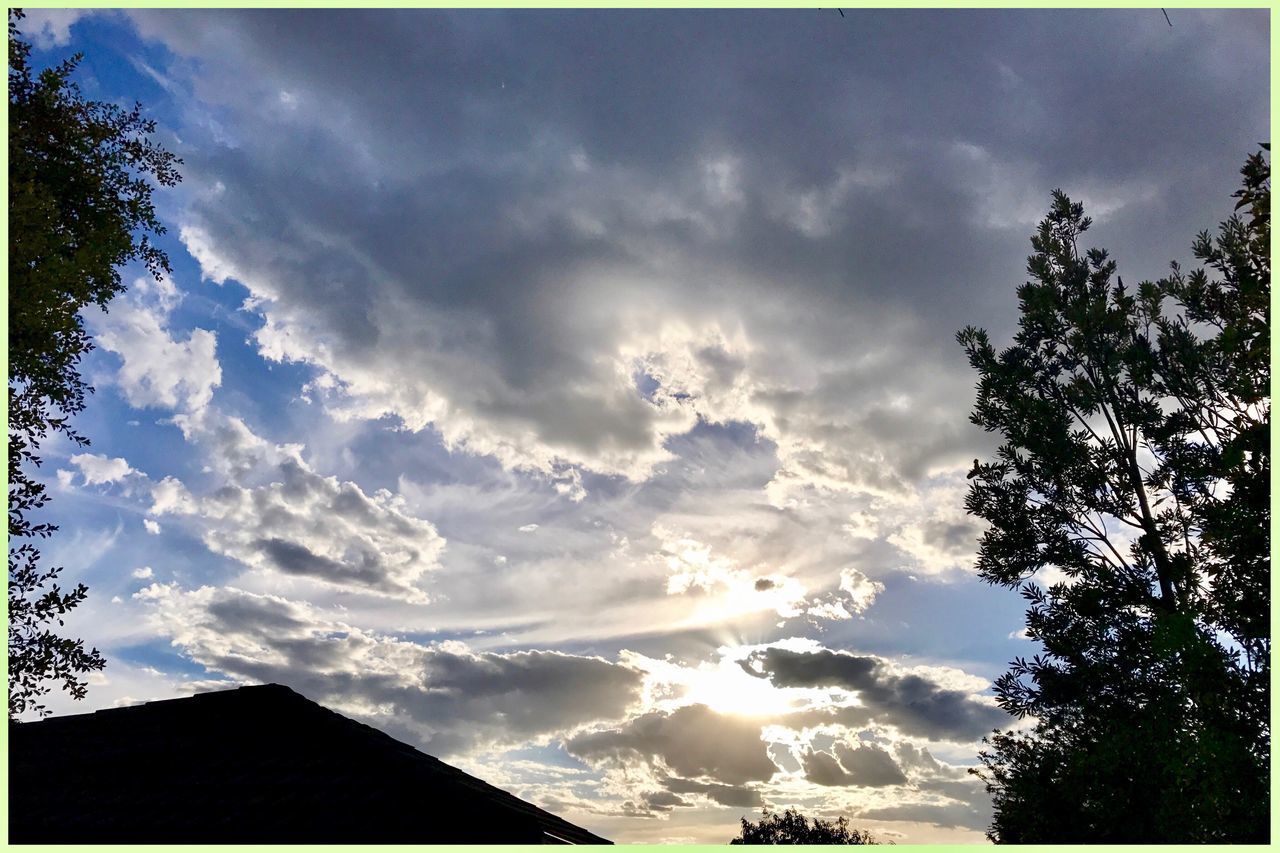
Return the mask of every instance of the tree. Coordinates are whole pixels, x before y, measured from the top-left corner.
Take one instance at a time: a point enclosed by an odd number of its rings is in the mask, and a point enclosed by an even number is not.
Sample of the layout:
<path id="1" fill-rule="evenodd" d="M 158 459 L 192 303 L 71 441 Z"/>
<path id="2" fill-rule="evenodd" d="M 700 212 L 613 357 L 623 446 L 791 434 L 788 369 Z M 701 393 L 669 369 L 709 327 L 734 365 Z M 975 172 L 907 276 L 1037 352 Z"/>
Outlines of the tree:
<path id="1" fill-rule="evenodd" d="M 1030 661 L 1018 658 L 996 683 L 997 700 L 1008 712 L 1035 720 L 1030 730 L 995 733 L 979 758 L 996 809 L 989 837 L 998 843 L 1267 841 L 1269 820 L 1269 164 L 1261 153 L 1246 162 L 1237 211 L 1212 238 L 1206 231 L 1193 244 L 1194 255 L 1211 269 L 1186 274 L 1175 264 L 1167 278 L 1126 290 L 1105 250 L 1078 248 L 1091 220 L 1059 190 L 1032 243 L 1028 281 L 1018 291 L 1021 315 L 1013 345 L 997 354 L 985 332 L 969 326 L 957 335 L 979 377 L 972 422 L 1004 437 L 995 461 L 976 466 L 965 509 L 990 525 L 980 541 L 977 571 L 987 582 L 1018 590 L 1028 602 L 1027 635 L 1044 646 Z"/>
<path id="2" fill-rule="evenodd" d="M 56 582 L 61 569 L 41 567 L 35 541 L 52 535 L 56 528 L 33 517 L 49 500 L 44 487 L 35 477 L 41 443 L 53 432 L 81 447 L 89 442 L 70 425 L 91 391 L 77 367 L 92 344 L 78 312 L 90 303 L 103 307 L 124 288 L 118 267 L 138 260 L 157 278 L 170 269 L 166 255 L 148 239 L 164 232 L 151 203 L 152 181 L 169 187 L 179 181 L 177 157 L 149 141 L 155 126 L 138 105 L 127 111 L 114 105 L 85 100 L 71 77 L 81 59 L 80 54 L 37 74 L 17 26 L 22 11 L 9 10 L 9 370 L 8 417 L 9 533 L 8 669 L 10 718 L 29 711 L 46 712 L 39 699 L 50 691 L 47 681 L 59 682 L 75 699 L 85 696 L 84 673 L 103 668 L 105 661 L 95 648 L 86 651 L 82 640 L 57 636 L 52 626 L 88 595 L 83 583 L 66 592 Z"/>
<path id="3" fill-rule="evenodd" d="M 834 822 L 816 818 L 811 821 L 794 809 L 788 809 L 781 814 L 764 809 L 760 821 L 753 823 L 742 817 L 740 834 L 728 843 L 733 844 L 830 844 L 857 845 L 877 843 L 869 832 L 849 828 L 847 819 L 843 816 Z"/>

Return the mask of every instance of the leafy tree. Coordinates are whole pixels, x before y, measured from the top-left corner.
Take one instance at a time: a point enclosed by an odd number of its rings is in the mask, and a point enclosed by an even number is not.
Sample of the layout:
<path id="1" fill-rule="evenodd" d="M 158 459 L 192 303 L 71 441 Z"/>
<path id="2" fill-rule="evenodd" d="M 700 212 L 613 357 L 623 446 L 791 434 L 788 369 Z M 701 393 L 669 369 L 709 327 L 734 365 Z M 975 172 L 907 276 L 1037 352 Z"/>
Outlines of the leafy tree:
<path id="1" fill-rule="evenodd" d="M 788 809 L 781 814 L 764 809 L 760 821 L 753 823 L 742 817 L 740 834 L 728 843 L 733 844 L 828 844 L 857 845 L 877 843 L 869 832 L 849 828 L 847 819 L 843 816 L 834 822 L 816 818 L 811 821 L 794 809 Z"/>
<path id="2" fill-rule="evenodd" d="M 981 540 L 977 568 L 987 582 L 1019 590 L 1028 603 L 1027 634 L 1045 649 L 1029 661 L 1017 658 L 996 684 L 997 701 L 1012 714 L 1036 719 L 1033 729 L 993 734 L 979 761 L 996 809 L 989 837 L 996 842 L 1266 842 L 1269 822 L 1269 163 L 1257 153 L 1246 162 L 1237 215 L 1195 240 L 1193 254 L 1210 269 L 1185 273 L 1175 264 L 1167 278 L 1127 290 L 1104 250 L 1078 248 L 1090 220 L 1060 190 L 1034 238 L 1028 281 L 1018 291 L 1022 318 L 1012 346 L 997 354 L 984 330 L 969 327 L 957 335 L 979 377 L 973 423 L 1003 436 L 995 461 L 977 465 L 965 508 L 990 524 Z"/>
<path id="3" fill-rule="evenodd" d="M 17 26 L 22 11 L 9 10 L 9 378 L 8 403 L 9 562 L 8 637 L 9 717 L 29 711 L 46 712 L 40 701 L 55 680 L 76 699 L 85 696 L 83 674 L 105 666 L 96 648 L 86 651 L 82 640 L 57 636 L 52 625 L 87 597 L 83 583 L 66 592 L 56 581 L 61 569 L 39 566 L 40 552 L 33 541 L 50 536 L 57 528 L 32 517 L 48 500 L 44 485 L 34 478 L 41 443 L 53 432 L 82 447 L 89 442 L 71 426 L 71 418 L 83 409 L 89 388 L 77 367 L 92 345 L 79 312 L 89 303 L 103 307 L 124 288 L 117 267 L 138 260 L 156 277 L 169 270 L 168 260 L 146 235 L 164 233 L 151 203 L 152 181 L 168 186 L 179 182 L 176 157 L 148 140 L 155 127 L 137 104 L 130 110 L 85 99 L 71 77 L 81 59 L 80 54 L 37 74 Z"/>

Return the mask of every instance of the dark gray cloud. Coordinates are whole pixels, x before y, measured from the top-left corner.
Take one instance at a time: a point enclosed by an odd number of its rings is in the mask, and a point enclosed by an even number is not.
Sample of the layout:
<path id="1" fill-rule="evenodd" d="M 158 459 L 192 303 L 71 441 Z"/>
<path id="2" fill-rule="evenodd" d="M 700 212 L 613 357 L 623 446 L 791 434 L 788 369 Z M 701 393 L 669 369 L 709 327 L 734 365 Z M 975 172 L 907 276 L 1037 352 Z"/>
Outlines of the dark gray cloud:
<path id="1" fill-rule="evenodd" d="M 751 808 L 762 806 L 764 802 L 761 793 L 755 788 L 742 785 L 730 785 L 692 780 L 679 777 L 669 777 L 665 783 L 668 790 L 677 793 L 690 793 L 703 794 L 713 801 L 723 806 L 738 808 Z"/>
<path id="2" fill-rule="evenodd" d="M 876 721 L 895 726 L 904 733 L 936 739 L 970 741 L 977 739 L 1010 720 L 1008 716 L 996 707 L 979 702 L 967 693 L 947 688 L 919 675 L 895 673 L 879 658 L 825 650 L 801 652 L 775 647 L 753 653 L 741 663 L 745 671 L 767 679 L 778 687 L 835 687 L 858 692 L 861 704 Z"/>
<path id="3" fill-rule="evenodd" d="M 934 758 L 927 748 L 916 746 L 906 741 L 900 741 L 894 745 L 894 752 L 899 764 L 911 777 L 916 788 L 922 791 L 932 792 L 963 803 L 969 803 L 980 809 L 989 809 L 990 799 L 983 782 L 971 773 L 968 768 L 945 764 Z"/>
<path id="4" fill-rule="evenodd" d="M 708 777 L 721 783 L 738 786 L 747 782 L 769 780 L 777 770 L 761 737 L 761 723 L 718 713 L 703 705 L 688 705 L 671 712 L 651 712 L 635 718 L 615 729 L 580 734 L 566 741 L 565 748 L 572 754 L 591 762 L 619 761 L 624 763 L 657 761 L 678 775 L 687 778 Z"/>
<path id="5" fill-rule="evenodd" d="M 380 578 L 375 566 L 370 566 L 367 557 L 354 564 L 346 564 L 315 554 L 304 545 L 275 538 L 255 540 L 252 545 L 262 552 L 273 566 L 287 573 L 314 576 L 321 579 L 342 581 L 349 580 L 374 586 Z"/>
<path id="6" fill-rule="evenodd" d="M 283 683 L 318 701 L 352 709 L 422 744 L 432 754 L 456 754 L 489 744 L 513 743 L 574 729 L 583 724 L 621 718 L 639 698 L 642 675 L 635 669 L 598 658 L 535 650 L 508 653 L 474 652 L 459 644 L 421 645 L 373 635 L 323 617 L 305 605 L 228 588 L 183 592 L 172 586 L 153 585 L 137 595 L 155 607 L 154 615 L 186 655 L 208 669 L 242 681 Z"/>
<path id="7" fill-rule="evenodd" d="M 834 745 L 834 754 L 819 750 L 808 750 L 802 758 L 806 778 L 817 784 L 827 786 L 855 786 L 876 787 L 905 784 L 908 780 L 891 755 L 883 749 L 872 744 L 860 744 L 855 747 L 843 742 Z"/>
<path id="8" fill-rule="evenodd" d="M 970 386 L 950 333 L 968 321 L 1007 325 L 1031 227 L 1057 184 L 1088 198 L 1122 245 L 1152 231 L 1185 235 L 1177 246 L 1148 247 L 1159 264 L 1204 224 L 1187 211 L 1223 210 L 1237 164 L 1268 123 L 1265 80 L 1266 13 L 1185 13 L 1174 30 L 1148 10 L 1120 12 L 853 12 L 844 20 L 813 10 L 756 12 L 145 11 L 130 13 L 144 35 L 163 41 L 177 57 L 168 72 L 194 92 L 205 112 L 191 117 L 186 240 L 210 275 L 239 277 L 260 297 L 269 322 L 258 343 L 272 357 L 314 364 L 336 379 L 330 405 L 365 415 L 393 414 L 415 429 L 433 423 L 448 443 L 545 471 L 559 462 L 640 478 L 664 457 L 663 444 L 702 418 L 750 420 L 778 441 L 784 473 L 799 483 L 899 490 L 933 464 L 972 455 L 982 442 L 961 417 Z M 648 399 L 626 377 L 653 353 L 677 357 Z"/>
<path id="9" fill-rule="evenodd" d="M 670 791 L 655 791 L 643 794 L 642 801 L 647 809 L 655 811 L 669 811 L 675 807 L 688 807 L 693 804 Z"/>
<path id="10" fill-rule="evenodd" d="M 966 519 L 962 522 L 953 522 L 933 520 L 926 521 L 919 526 L 924 542 L 946 553 L 960 555 L 972 553 L 982 531 L 978 524 Z"/>
<path id="11" fill-rule="evenodd" d="M 285 636 L 304 632 L 309 628 L 309 624 L 296 609 L 282 605 L 277 599 L 250 595 L 222 595 L 210 597 L 206 607 L 207 617 L 229 634 L 253 634 L 269 631 Z"/>
<path id="12" fill-rule="evenodd" d="M 841 764 L 848 772 L 854 784 L 869 786 L 882 786 L 906 783 L 906 778 L 893 759 L 883 748 L 870 744 L 860 744 L 856 747 L 843 743 L 837 743 L 834 749 L 835 753 Z"/>
<path id="13" fill-rule="evenodd" d="M 840 764 L 834 756 L 827 752 L 810 750 L 804 754 L 802 763 L 805 776 L 808 780 L 816 784 L 826 786 L 839 786 L 852 784 L 851 776 Z"/>
<path id="14" fill-rule="evenodd" d="M 935 775 L 947 772 L 945 767 L 924 747 L 918 747 L 908 741 L 899 741 L 895 746 L 894 751 L 900 765 L 908 770 L 929 775 Z M 964 771 L 955 771 L 962 775 Z"/>

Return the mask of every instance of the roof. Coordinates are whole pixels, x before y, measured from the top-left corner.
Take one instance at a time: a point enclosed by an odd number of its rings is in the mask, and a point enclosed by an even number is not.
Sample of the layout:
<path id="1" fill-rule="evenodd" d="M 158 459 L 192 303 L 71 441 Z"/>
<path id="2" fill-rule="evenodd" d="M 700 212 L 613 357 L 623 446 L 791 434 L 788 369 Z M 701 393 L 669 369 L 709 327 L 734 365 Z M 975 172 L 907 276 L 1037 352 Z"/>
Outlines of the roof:
<path id="1" fill-rule="evenodd" d="M 324 708 L 284 686 L 273 683 L 9 726 L 10 843 L 102 842 L 119 843 L 547 843 L 606 844 L 610 842 L 361 723 Z"/>

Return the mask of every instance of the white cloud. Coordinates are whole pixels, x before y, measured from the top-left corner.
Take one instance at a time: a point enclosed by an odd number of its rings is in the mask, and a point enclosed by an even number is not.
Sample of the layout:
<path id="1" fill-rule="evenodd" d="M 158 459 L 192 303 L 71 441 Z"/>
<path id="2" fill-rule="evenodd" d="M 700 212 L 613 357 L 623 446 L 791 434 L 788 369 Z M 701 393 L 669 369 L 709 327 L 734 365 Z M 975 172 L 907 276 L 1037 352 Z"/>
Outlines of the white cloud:
<path id="1" fill-rule="evenodd" d="M 976 561 L 978 542 L 983 529 L 983 523 L 964 511 L 964 498 L 968 487 L 958 469 L 925 480 L 919 488 L 896 502 L 885 504 L 894 508 L 899 522 L 892 527 L 887 540 L 910 557 L 915 568 L 922 573 L 940 575 L 952 572 L 971 572 Z"/>
<path id="2" fill-rule="evenodd" d="M 755 572 L 742 568 L 729 558 L 715 554 L 709 546 L 686 534 L 682 535 L 659 524 L 654 527 L 653 534 L 661 543 L 660 554 L 669 571 L 666 588 L 668 595 L 694 594 L 704 600 L 698 608 L 704 612 L 718 612 L 721 618 L 764 610 L 774 610 L 781 616 L 796 615 L 804 610 L 805 587 L 793 578 L 779 575 L 758 576 Z"/>
<path id="3" fill-rule="evenodd" d="M 201 271 L 202 279 L 217 284 L 223 284 L 231 278 L 244 281 L 245 275 L 214 252 L 213 239 L 206 230 L 191 224 L 185 224 L 180 229 L 180 237 L 186 250 L 198 263 Z M 222 184 L 216 183 L 209 189 L 210 194 L 216 196 L 221 192 Z"/>
<path id="4" fill-rule="evenodd" d="M 848 597 L 850 608 L 856 613 L 864 612 L 872 603 L 878 594 L 884 591 L 884 585 L 879 582 L 870 580 L 858 570 L 851 568 L 841 569 L 839 589 Z"/>
<path id="5" fill-rule="evenodd" d="M 208 471 L 234 482 L 241 482 L 265 471 L 269 471 L 287 461 L 300 459 L 303 446 L 299 444 L 275 445 L 256 435 L 241 418 L 226 414 L 216 407 L 209 407 L 195 412 L 176 415 L 171 421 L 181 430 L 186 441 L 200 449 L 209 462 Z"/>
<path id="6" fill-rule="evenodd" d="M 205 529 L 204 542 L 214 551 L 233 558 L 254 569 L 304 577 L 346 588 L 397 596 L 412 601 L 427 602 L 427 595 L 419 586 L 425 574 L 435 568 L 445 543 L 432 524 L 406 513 L 402 500 L 384 489 L 367 496 L 356 484 L 318 475 L 299 460 L 286 460 L 273 473 L 281 480 L 253 488 L 226 485 L 200 501 L 200 512 Z"/>
<path id="7" fill-rule="evenodd" d="M 84 16 L 92 14 L 92 10 L 76 9 L 26 8 L 24 20 L 18 23 L 20 31 L 33 44 L 42 49 L 67 46 L 71 38 L 70 27 Z"/>
<path id="8" fill-rule="evenodd" d="M 156 535 L 160 534 L 161 530 L 161 526 L 157 522 L 150 518 L 144 518 L 143 523 L 144 527 L 149 534 Z"/>
<path id="9" fill-rule="evenodd" d="M 95 485 L 116 483 L 122 481 L 130 475 L 137 473 L 123 458 L 110 458 L 97 454 L 82 453 L 71 456 L 69 461 L 79 468 L 85 485 Z"/>
<path id="10" fill-rule="evenodd" d="M 157 282 L 143 278 L 136 281 L 130 295 L 113 302 L 109 311 L 90 315 L 95 339 L 103 348 L 120 356 L 122 363 L 115 379 L 128 402 L 136 408 L 156 406 L 185 411 L 198 411 L 210 403 L 213 392 L 221 383 L 221 368 L 216 356 L 216 336 L 208 330 L 192 329 L 185 340 L 173 336 L 167 326 L 168 314 L 179 298 L 176 288 L 167 278 Z"/>
<path id="11" fill-rule="evenodd" d="M 150 491 L 152 503 L 148 510 L 150 514 L 158 516 L 168 514 L 188 514 L 195 511 L 195 506 L 191 495 L 183 483 L 172 476 L 166 476 L 160 482 L 151 484 Z"/>
<path id="12" fill-rule="evenodd" d="M 152 568 L 148 566 L 144 566 L 136 569 L 131 573 L 131 577 L 138 579 L 151 579 L 155 576 Z"/>
<path id="13" fill-rule="evenodd" d="M 243 421 L 210 407 L 194 414 L 174 417 L 186 437 L 214 461 L 221 485 L 198 497 L 172 476 L 152 485 L 150 515 L 181 514 L 192 518 L 209 550 L 236 560 L 254 571 L 311 580 L 348 590 L 395 597 L 421 604 L 430 600 L 420 584 L 426 573 L 435 569 L 446 544 L 432 524 L 409 513 L 402 497 L 382 488 L 369 495 L 353 482 L 319 475 L 303 459 L 301 445 L 274 445 L 253 433 Z"/>

